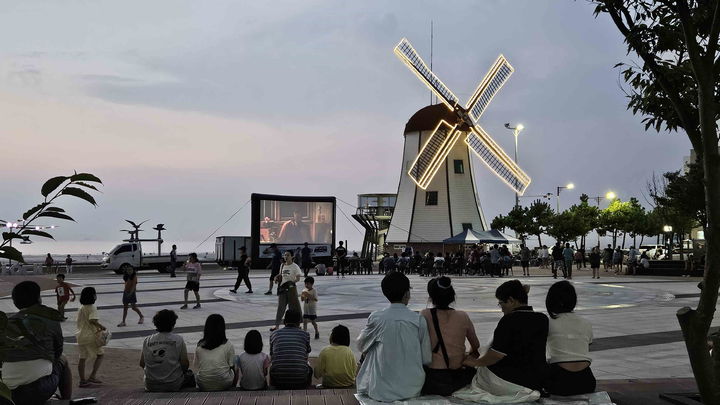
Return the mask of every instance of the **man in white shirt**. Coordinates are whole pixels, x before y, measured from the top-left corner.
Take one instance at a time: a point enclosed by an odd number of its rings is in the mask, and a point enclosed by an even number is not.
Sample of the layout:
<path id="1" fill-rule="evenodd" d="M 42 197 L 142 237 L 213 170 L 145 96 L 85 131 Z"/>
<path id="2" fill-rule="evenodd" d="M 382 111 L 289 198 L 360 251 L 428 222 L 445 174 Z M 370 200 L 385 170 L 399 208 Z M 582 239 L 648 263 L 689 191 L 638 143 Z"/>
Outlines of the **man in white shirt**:
<path id="1" fill-rule="evenodd" d="M 425 379 L 424 365 L 430 365 L 432 357 L 428 327 L 424 317 L 406 308 L 410 298 L 410 286 L 408 278 L 400 272 L 392 272 L 385 276 L 381 284 L 383 293 L 390 302 L 390 306 L 384 309 L 375 311 L 370 315 L 366 326 L 361 332 L 357 340 L 358 347 L 365 357 L 357 377 L 357 392 L 378 401 L 391 402 L 419 396 Z"/>

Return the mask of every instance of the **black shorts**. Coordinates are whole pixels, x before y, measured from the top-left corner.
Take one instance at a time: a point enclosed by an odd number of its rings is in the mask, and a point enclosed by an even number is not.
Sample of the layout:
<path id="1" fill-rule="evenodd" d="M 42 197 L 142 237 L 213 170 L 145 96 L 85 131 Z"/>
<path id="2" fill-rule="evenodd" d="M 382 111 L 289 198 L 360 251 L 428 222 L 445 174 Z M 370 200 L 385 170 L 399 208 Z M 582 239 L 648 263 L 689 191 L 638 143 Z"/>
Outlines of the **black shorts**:
<path id="1" fill-rule="evenodd" d="M 317 315 L 303 314 L 303 319 L 307 319 L 312 321 L 316 319 L 317 317 Z"/>
<path id="2" fill-rule="evenodd" d="M 17 387 L 12 392 L 13 401 L 17 404 L 41 404 L 46 402 L 56 391 L 60 383 L 61 378 L 67 365 L 62 358 L 54 362 L 51 374 L 40 378 L 31 383 Z"/>
<path id="3" fill-rule="evenodd" d="M 521 261 L 521 266 L 524 267 L 529 267 L 529 261 Z"/>
<path id="4" fill-rule="evenodd" d="M 275 277 L 279 274 L 279 270 L 275 271 L 276 270 L 272 270 L 270 276 L 270 281 L 274 281 Z"/>
<path id="5" fill-rule="evenodd" d="M 126 305 L 130 304 L 134 304 L 137 303 L 136 292 L 134 291 L 132 292 L 123 292 L 122 302 Z"/>
<path id="6" fill-rule="evenodd" d="M 199 288 L 200 286 L 198 281 L 187 281 L 185 288 L 187 290 L 191 290 L 197 292 L 199 291 Z"/>

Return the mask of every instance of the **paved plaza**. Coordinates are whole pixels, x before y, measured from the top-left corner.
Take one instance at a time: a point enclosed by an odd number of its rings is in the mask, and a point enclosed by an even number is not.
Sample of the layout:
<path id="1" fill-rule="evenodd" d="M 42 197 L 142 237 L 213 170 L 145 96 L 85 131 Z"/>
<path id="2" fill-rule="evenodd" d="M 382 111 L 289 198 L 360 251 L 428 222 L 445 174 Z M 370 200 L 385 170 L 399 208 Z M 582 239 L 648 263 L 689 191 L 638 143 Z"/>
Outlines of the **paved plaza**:
<path id="1" fill-rule="evenodd" d="M 573 281 L 579 296 L 577 312 L 592 322 L 595 338 L 591 347 L 594 373 L 598 379 L 657 378 L 692 377 L 675 312 L 682 306 L 694 306 L 698 299 L 697 279 L 614 276 L 604 272 L 599 280 L 592 280 L 588 271 L 579 271 Z M 249 329 L 258 329 L 263 335 L 267 350 L 269 329 L 274 323 L 277 297 L 263 295 L 268 285 L 266 272 L 254 271 L 251 277 L 255 294 L 245 294 L 243 285 L 235 295 L 228 292 L 235 280 L 235 272 L 212 270 L 205 273 L 201 281 L 202 309 L 181 309 L 185 280 L 182 272 L 175 278 L 152 272 L 142 272 L 138 286 L 138 300 L 146 319 L 145 325 L 137 325 L 137 315 L 131 311 L 128 316 L 128 327 L 115 327 L 122 317 L 122 278 L 108 272 L 68 275 L 68 281 L 81 286 L 94 286 L 98 292 L 97 304 L 102 322 L 114 333 L 109 348 L 139 349 L 144 337 L 153 332 L 152 315 L 161 308 L 175 309 L 179 316 L 176 331 L 184 337 L 191 352 L 201 336 L 205 318 L 213 312 L 225 316 L 228 328 L 227 335 L 238 351 L 242 350 L 244 336 Z M 349 327 L 353 336 L 357 336 L 370 312 L 387 305 L 380 289 L 381 275 L 337 277 L 333 276 L 315 277 L 319 295 L 318 310 L 321 339 L 312 341 L 312 356 L 316 356 L 328 342 L 329 332 L 334 325 L 341 323 Z M 469 313 L 481 342 L 487 344 L 501 315 L 494 294 L 495 288 L 508 278 L 454 277 L 453 282 L 458 295 L 456 307 Z M 554 281 L 547 270 L 533 269 L 533 277 L 518 277 L 531 287 L 529 302 L 537 310 L 544 310 L 544 300 L 548 288 Z M 413 289 L 410 306 L 414 311 L 428 307 L 425 279 L 413 274 L 410 278 Z M 73 344 L 78 301 L 69 304 L 63 330 L 68 344 Z M 9 296 L 0 299 L 0 310 L 10 312 L 16 311 Z M 42 298 L 47 305 L 54 305 L 55 299 L 52 291 L 45 291 Z M 720 319 L 715 319 L 713 326 L 720 326 Z M 78 295 L 82 287 L 74 289 Z"/>

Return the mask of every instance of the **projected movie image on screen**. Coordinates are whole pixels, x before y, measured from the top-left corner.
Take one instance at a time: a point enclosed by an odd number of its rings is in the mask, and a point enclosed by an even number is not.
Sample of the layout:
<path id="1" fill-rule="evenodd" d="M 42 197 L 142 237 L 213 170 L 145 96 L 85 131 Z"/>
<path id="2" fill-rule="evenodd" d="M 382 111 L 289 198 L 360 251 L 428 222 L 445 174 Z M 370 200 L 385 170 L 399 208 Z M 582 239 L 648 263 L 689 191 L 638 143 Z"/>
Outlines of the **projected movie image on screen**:
<path id="1" fill-rule="evenodd" d="M 332 244 L 332 239 L 333 207 L 331 202 L 278 201 L 272 200 L 260 200 L 260 243 L 265 244 L 273 243 L 284 244 L 302 244 L 306 242 L 313 244 Z"/>

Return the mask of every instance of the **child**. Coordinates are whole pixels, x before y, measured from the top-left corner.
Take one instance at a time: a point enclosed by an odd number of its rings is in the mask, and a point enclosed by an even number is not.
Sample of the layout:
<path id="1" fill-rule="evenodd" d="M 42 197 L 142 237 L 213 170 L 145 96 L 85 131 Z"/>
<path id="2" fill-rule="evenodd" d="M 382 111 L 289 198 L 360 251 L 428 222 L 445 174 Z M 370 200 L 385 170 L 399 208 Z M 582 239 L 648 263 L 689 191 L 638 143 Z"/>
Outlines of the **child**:
<path id="1" fill-rule="evenodd" d="M 101 364 L 104 353 L 103 348 L 97 344 L 96 336 L 97 332 L 107 329 L 103 325 L 98 322 L 98 313 L 94 304 L 96 301 L 96 290 L 92 287 L 85 287 L 81 292 L 80 302 L 82 307 L 78 310 L 77 323 L 77 339 L 79 356 L 78 369 L 78 373 L 80 377 L 79 387 L 87 387 L 93 384 L 102 384 L 100 380 L 96 379 L 96 375 Z M 95 357 L 93 367 L 89 378 L 85 379 L 85 364 L 87 359 Z"/>
<path id="2" fill-rule="evenodd" d="M 56 278 L 58 284 L 55 289 L 57 300 L 58 311 L 59 311 L 64 320 L 68 320 L 64 313 L 64 309 L 68 301 L 74 301 L 76 297 L 75 293 L 72 289 L 65 281 L 65 274 L 58 274 Z M 72 294 L 72 298 L 70 298 L 70 294 Z"/>
<path id="3" fill-rule="evenodd" d="M 319 355 L 317 365 L 314 371 L 315 378 L 322 378 L 322 384 L 323 388 L 343 388 L 355 386 L 355 377 L 357 370 L 357 363 L 352 351 L 349 347 L 350 341 L 350 334 L 348 328 L 342 325 L 338 325 L 332 329 L 330 337 L 330 346 L 323 348 Z"/>
<path id="4" fill-rule="evenodd" d="M 239 388 L 246 390 L 263 390 L 267 388 L 267 384 L 266 379 L 270 364 L 270 359 L 268 355 L 262 352 L 263 346 L 262 335 L 256 330 L 250 330 L 246 335 L 244 341 L 244 352 L 237 356 L 237 366 L 240 372 L 240 379 Z"/>
<path id="5" fill-rule="evenodd" d="M 318 300 L 317 291 L 314 287 L 314 278 L 310 276 L 305 278 L 304 282 L 305 284 L 305 288 L 301 294 L 301 300 L 303 303 L 303 327 L 306 332 L 308 322 L 311 322 L 315 330 L 315 339 L 319 339 L 319 335 L 318 326 L 316 322 L 317 315 L 316 312 L 316 303 Z"/>

